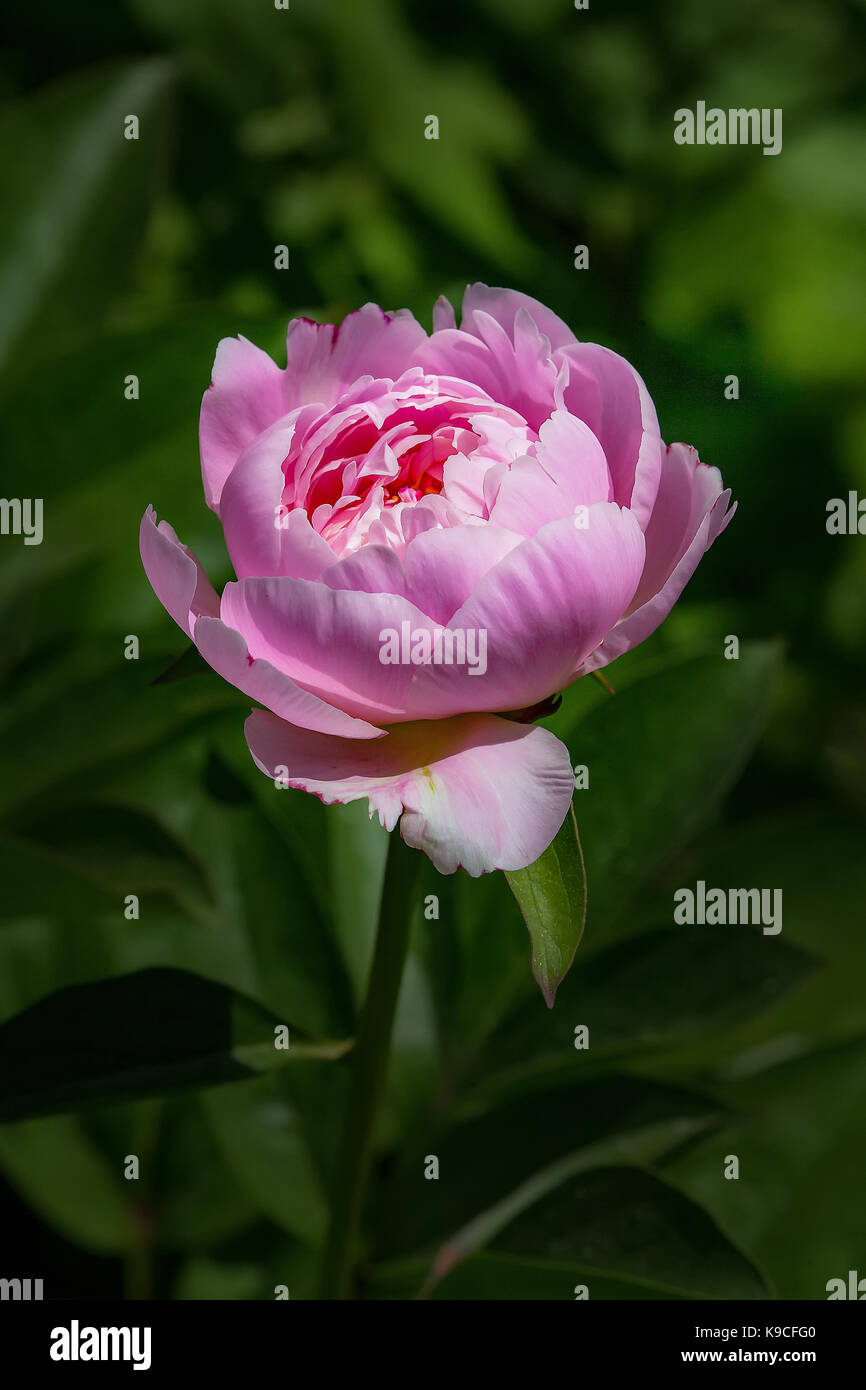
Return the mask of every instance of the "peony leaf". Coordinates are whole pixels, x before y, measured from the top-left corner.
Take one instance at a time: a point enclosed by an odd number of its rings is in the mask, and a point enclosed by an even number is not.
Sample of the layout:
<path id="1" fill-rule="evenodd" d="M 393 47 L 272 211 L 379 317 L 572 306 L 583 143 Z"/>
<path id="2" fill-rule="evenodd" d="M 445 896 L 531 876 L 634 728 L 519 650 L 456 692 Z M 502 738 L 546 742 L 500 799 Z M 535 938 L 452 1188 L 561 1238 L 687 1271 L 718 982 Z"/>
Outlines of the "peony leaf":
<path id="1" fill-rule="evenodd" d="M 588 767 L 590 785 L 581 822 L 588 876 L 593 886 L 593 921 L 603 923 L 607 945 L 631 927 L 636 892 L 711 822 L 719 801 L 740 774 L 758 738 L 766 718 L 781 658 L 781 646 L 772 640 L 743 642 L 738 661 L 725 661 L 717 649 L 681 652 L 656 668 L 642 669 L 632 681 L 624 682 L 625 670 L 617 666 L 616 699 L 600 693 L 592 711 L 578 719 L 564 707 L 549 725 L 571 750 L 573 763 Z"/>
<path id="2" fill-rule="evenodd" d="M 286 1049 L 276 1047 L 276 1027 L 282 1022 L 251 999 L 224 985 L 179 969 L 154 968 L 65 989 L 46 997 L 0 1026 L 0 1121 L 62 1113 L 90 1104 L 100 1104 L 247 1079 L 302 1058 L 337 1059 L 348 1049 L 346 1042 L 311 1043 L 291 1028 Z"/>
<path id="3" fill-rule="evenodd" d="M 664 1154 L 729 1118 L 715 1098 L 681 1087 L 623 1074 L 610 1074 L 584 1080 L 580 1054 L 570 1048 L 572 1076 L 496 1101 L 485 1109 L 444 1116 L 430 1129 L 415 1128 L 407 1137 L 401 1155 L 385 1178 L 376 1202 L 378 1211 L 389 1214 L 380 1223 L 376 1246 L 378 1260 L 407 1259 L 414 1252 L 447 1246 L 461 1258 L 486 1242 L 521 1210 L 577 1172 L 615 1162 L 655 1163 Z M 450 1174 L 448 1182 L 432 1183 L 424 1201 L 419 1204 L 417 1172 L 423 1171 L 426 1154 L 436 1154 L 441 1174 Z"/>
<path id="4" fill-rule="evenodd" d="M 367 1295 L 374 1298 L 430 1298 L 434 1300 L 659 1300 L 704 1299 L 761 1300 L 771 1296 L 761 1271 L 702 1207 L 646 1167 L 676 1135 L 677 1127 L 662 1124 L 629 1134 L 611 1144 L 601 1143 L 573 1164 L 571 1174 L 554 1183 L 551 1171 L 524 1185 L 499 1206 L 455 1234 L 439 1251 L 425 1278 L 429 1254 L 387 1261 L 371 1270 Z"/>
<path id="5" fill-rule="evenodd" d="M 558 986 L 570 968 L 584 929 L 587 896 L 585 866 L 574 811 L 571 809 L 553 842 L 534 864 L 523 870 L 506 872 L 506 877 L 523 915 L 530 933 L 532 971 L 549 1008 L 553 1007 Z"/>
<path id="6" fill-rule="evenodd" d="M 242 1187 L 263 1214 L 290 1234 L 314 1244 L 323 1238 L 327 1214 L 326 1198 L 306 1139 L 301 1116 L 276 1073 L 250 1080 L 244 1085 L 206 1090 L 201 1099 L 216 1144 Z"/>
<path id="7" fill-rule="evenodd" d="M 14 834 L 0 829 L 0 874 L 4 887 L 0 919 L 44 913 L 66 920 L 85 915 L 90 921 L 95 912 L 114 911 L 127 893 L 146 893 L 152 897 L 165 896 L 182 906 L 193 916 L 206 909 L 212 898 L 208 877 L 198 855 L 148 811 L 112 800 L 93 800 L 56 804 L 52 802 L 36 816 L 23 816 Z"/>
<path id="8" fill-rule="evenodd" d="M 825 1299 L 828 1279 L 855 1269 L 863 1241 L 862 1177 L 866 1160 L 866 1135 L 861 1119 L 866 1098 L 866 1037 L 856 1036 L 830 1047 L 811 1047 L 807 1032 L 796 1034 L 779 1029 L 773 1041 L 742 1056 L 737 1070 L 731 1067 L 723 1089 L 746 1121 L 720 1132 L 715 1145 L 698 1144 L 692 1153 L 673 1156 L 670 1178 L 693 1200 L 701 1203 L 735 1240 L 762 1264 L 779 1299 Z M 752 1174 L 748 1198 L 737 1181 L 718 1182 L 718 1154 L 737 1153 L 741 1171 Z"/>
<path id="9" fill-rule="evenodd" d="M 37 1215 L 65 1239 L 102 1256 L 119 1254 L 133 1246 L 136 1232 L 130 1190 L 135 1184 L 123 1182 L 118 1166 L 104 1157 L 80 1116 L 63 1115 L 0 1126 L 0 1170 L 10 1185 Z"/>
<path id="10" fill-rule="evenodd" d="M 172 76 L 171 65 L 162 58 L 87 72 L 50 84 L 6 108 L 0 121 L 0 150 L 7 200 L 0 240 L 0 366 L 17 365 L 18 354 L 68 336 L 80 332 L 80 325 L 98 322 L 115 289 L 127 279 L 135 248 L 145 233 L 152 196 L 158 182 L 165 149 L 167 95 Z M 125 139 L 125 121 L 129 112 L 137 114 L 141 127 L 135 139 Z"/>
<path id="11" fill-rule="evenodd" d="M 432 1290 L 433 1299 L 571 1300 L 577 1297 L 625 1299 L 713 1299 L 762 1300 L 770 1295 L 754 1263 L 733 1244 L 707 1213 L 677 1190 L 642 1168 L 618 1165 L 579 1173 L 517 1216 L 484 1251 L 460 1263 Z"/>

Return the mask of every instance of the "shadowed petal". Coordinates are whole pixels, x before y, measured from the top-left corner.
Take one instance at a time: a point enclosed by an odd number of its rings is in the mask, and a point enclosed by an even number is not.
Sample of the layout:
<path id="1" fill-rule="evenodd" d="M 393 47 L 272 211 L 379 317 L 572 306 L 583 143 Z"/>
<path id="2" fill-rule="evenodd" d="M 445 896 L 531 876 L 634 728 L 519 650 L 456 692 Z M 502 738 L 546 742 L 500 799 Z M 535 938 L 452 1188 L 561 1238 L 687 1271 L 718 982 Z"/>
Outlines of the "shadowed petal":
<path id="1" fill-rule="evenodd" d="M 201 617 L 195 623 L 194 640 L 202 656 L 217 673 L 245 694 L 265 705 L 283 719 L 298 725 L 304 733 L 311 730 L 358 740 L 377 739 L 382 736 L 380 729 L 361 719 L 355 718 L 304 689 L 266 660 L 252 658 L 242 635 L 217 618 Z"/>
<path id="2" fill-rule="evenodd" d="M 661 469 L 662 445 L 655 408 L 642 380 L 627 361 L 609 349 L 590 343 L 578 343 L 555 354 L 568 365 L 568 380 L 561 393 L 566 409 L 587 423 L 604 449 L 613 485 L 613 499 L 634 512 L 643 529 L 647 526 L 658 489 Z"/>
<path id="3" fill-rule="evenodd" d="M 267 354 L 241 336 L 222 340 L 218 345 L 209 388 L 203 394 L 199 431 L 203 485 L 208 506 L 217 512 L 223 486 L 241 453 L 263 431 L 285 414 L 288 409 L 285 399 L 285 375 Z"/>
<path id="4" fill-rule="evenodd" d="M 327 803 L 345 803 L 366 797 L 385 828 L 392 830 L 401 816 L 400 830 L 406 843 L 427 853 L 440 873 L 451 873 L 461 866 L 474 877 L 497 869 L 519 869 L 535 861 L 553 839 L 570 807 L 574 781 L 567 748 L 547 730 L 485 715 L 397 726 L 375 745 L 300 733 L 272 715 L 256 710 L 246 722 L 245 730 L 251 753 L 259 768 L 273 778 L 281 767 L 288 769 L 288 785 L 314 793 Z"/>
<path id="5" fill-rule="evenodd" d="M 400 595 L 331 588 L 327 583 L 283 578 L 248 579 L 225 586 L 220 612 L 225 623 L 243 634 L 252 655 L 266 660 L 304 688 L 356 717 L 384 724 L 413 718 L 406 705 L 407 690 L 416 667 L 401 658 L 392 661 L 383 656 L 383 630 L 401 637 L 406 623 L 407 641 L 421 630 L 431 633 L 436 624 Z M 439 711 L 433 708 L 426 712 L 436 718 Z"/>
<path id="6" fill-rule="evenodd" d="M 381 738 L 381 731 L 373 725 L 348 714 L 309 693 L 268 662 L 253 660 L 242 636 L 219 620 L 220 601 L 195 557 L 179 540 L 170 525 L 163 521 L 157 526 L 152 506 L 144 515 L 140 530 L 141 555 L 147 576 L 156 594 L 178 625 L 192 638 L 204 658 L 215 671 L 241 691 L 303 727 L 356 739 Z"/>
<path id="7" fill-rule="evenodd" d="M 157 524 L 154 508 L 149 505 L 140 523 L 140 553 L 147 577 L 157 597 L 178 625 L 191 637 L 195 620 L 201 613 L 218 617 L 220 605 L 219 598 L 194 554 L 181 543 L 174 530 L 165 520 Z"/>
<path id="8" fill-rule="evenodd" d="M 628 612 L 575 672 L 575 677 L 601 668 L 651 635 L 668 614 L 695 570 L 702 556 L 731 519 L 736 508 L 728 509 L 730 490 L 723 490 L 719 469 L 701 463 L 695 450 L 683 444 L 673 444 L 666 451 L 657 503 L 646 533 L 647 554 L 644 572 Z"/>

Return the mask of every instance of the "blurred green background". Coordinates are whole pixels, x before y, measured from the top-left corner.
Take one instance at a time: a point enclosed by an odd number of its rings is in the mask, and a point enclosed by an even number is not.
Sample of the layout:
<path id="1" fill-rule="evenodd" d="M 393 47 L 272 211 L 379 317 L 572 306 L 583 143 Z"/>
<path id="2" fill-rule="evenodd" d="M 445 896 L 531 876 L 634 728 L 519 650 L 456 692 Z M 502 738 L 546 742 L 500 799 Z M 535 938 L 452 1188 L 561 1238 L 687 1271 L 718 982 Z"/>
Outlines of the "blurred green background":
<path id="1" fill-rule="evenodd" d="M 46 1297 L 272 1298 L 312 1296 L 346 1076 L 336 1043 L 351 1037 L 369 954 L 386 838 L 358 806 L 325 811 L 312 797 L 278 791 L 251 766 L 241 731 L 249 702 L 207 675 L 151 687 L 185 644 L 150 592 L 137 559 L 138 522 L 152 502 L 220 582 L 229 576 L 220 530 L 201 499 L 195 431 L 217 339 L 241 331 L 280 358 L 286 319 L 301 312 L 332 322 L 368 299 L 429 319 L 433 299 L 477 279 L 522 289 L 549 304 L 579 335 L 626 354 L 652 391 L 665 439 L 692 442 L 732 488 L 740 510 L 661 631 L 608 672 L 617 696 L 582 681 L 552 722 L 591 781 L 574 799 L 590 874 L 588 927 L 552 1014 L 529 976 L 527 934 L 503 877 L 441 879 L 425 865 L 425 892 L 439 895 L 440 919 L 416 921 L 369 1206 L 362 1296 L 414 1297 L 442 1243 L 485 1213 L 463 1261 L 433 1295 L 461 1299 L 590 1298 L 825 1298 L 827 1280 L 866 1268 L 866 861 L 862 843 L 866 796 L 866 541 L 825 532 L 827 500 L 866 489 L 866 116 L 863 109 L 864 5 L 783 0 L 646 0 L 574 10 L 569 0 L 295 1 L 283 12 L 264 0 L 47 1 L 4 14 L 0 130 L 5 212 L 0 233 L 0 395 L 3 496 L 44 498 L 43 545 L 0 536 L 0 1019 L 0 1201 L 0 1275 L 44 1277 Z M 672 891 L 699 878 L 711 885 L 783 888 L 784 931 L 774 938 L 747 927 L 673 927 Z M 784 109 L 784 151 L 674 145 L 673 111 L 697 102 Z M 285 1066 L 264 1067 L 256 1050 L 276 1018 L 308 1041 Z M 727 634 L 741 638 L 740 661 L 722 659 Z M 126 115 L 139 116 L 139 141 L 121 138 Z M 440 1181 L 423 1179 L 427 1154 L 440 1157 Z M 275 245 L 289 247 L 290 269 L 274 270 Z M 439 141 L 424 140 L 427 115 L 439 116 Z M 739 376 L 739 400 L 724 399 L 727 375 Z M 728 1154 L 740 1157 L 739 1179 L 723 1177 Z M 589 269 L 573 268 L 578 244 L 589 246 Z M 572 1045 L 579 1024 L 590 1028 L 589 1050 Z"/>

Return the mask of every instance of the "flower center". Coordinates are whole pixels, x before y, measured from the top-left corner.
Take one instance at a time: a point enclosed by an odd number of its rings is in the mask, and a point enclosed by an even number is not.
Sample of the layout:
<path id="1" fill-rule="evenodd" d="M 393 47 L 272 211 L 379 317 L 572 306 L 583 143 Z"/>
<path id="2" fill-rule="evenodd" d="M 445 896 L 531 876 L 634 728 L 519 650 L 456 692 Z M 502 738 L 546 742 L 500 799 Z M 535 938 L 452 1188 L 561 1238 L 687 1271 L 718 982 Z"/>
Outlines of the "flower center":
<path id="1" fill-rule="evenodd" d="M 360 381 L 355 396 L 321 413 L 312 405 L 297 429 L 283 467 L 285 482 L 281 501 L 286 510 L 304 509 L 312 526 L 340 557 L 369 543 L 389 545 L 401 551 L 409 539 L 405 526 L 453 525 L 462 514 L 484 516 L 483 481 L 487 470 L 513 459 L 531 443 L 532 433 L 519 413 L 494 403 L 481 389 L 456 379 L 428 377 L 415 367 L 383 391 L 381 382 Z M 428 515 L 414 524 L 407 513 L 425 501 Z"/>
<path id="2" fill-rule="evenodd" d="M 380 426 L 368 417 L 345 422 L 340 429 L 307 439 L 302 458 L 286 461 L 285 504 L 304 507 L 314 528 L 340 552 L 354 550 L 367 541 L 371 524 L 400 505 L 411 505 L 443 491 L 445 461 L 456 453 L 472 454 L 479 440 L 454 402 L 441 402 L 420 411 L 407 406 L 392 412 Z"/>
<path id="3" fill-rule="evenodd" d="M 394 449 L 400 468 L 398 475 L 384 481 L 384 505 L 389 506 L 401 502 L 415 502 L 422 497 L 440 493 L 443 486 L 443 465 L 447 458 L 460 450 L 456 435 L 466 436 L 469 431 L 450 425 L 439 428 L 432 434 L 418 436 L 415 442 L 405 439 L 399 453 Z M 470 439 L 461 439 L 462 444 L 472 447 L 476 437 L 470 434 Z"/>

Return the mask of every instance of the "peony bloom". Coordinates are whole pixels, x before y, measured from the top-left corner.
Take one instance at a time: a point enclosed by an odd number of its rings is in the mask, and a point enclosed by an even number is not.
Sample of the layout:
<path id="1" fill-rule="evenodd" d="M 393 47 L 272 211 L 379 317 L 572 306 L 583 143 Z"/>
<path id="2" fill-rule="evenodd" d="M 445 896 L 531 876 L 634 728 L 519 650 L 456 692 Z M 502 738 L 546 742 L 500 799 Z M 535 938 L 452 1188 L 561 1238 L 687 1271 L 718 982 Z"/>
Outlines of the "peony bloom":
<path id="1" fill-rule="evenodd" d="M 199 422 L 206 503 L 219 515 L 236 578 L 218 597 L 193 554 L 149 507 L 141 526 L 141 559 L 157 596 L 215 671 L 261 705 L 245 723 L 250 752 L 261 770 L 334 803 L 366 797 L 389 831 L 399 822 L 404 841 L 426 852 L 441 872 L 523 868 L 552 841 L 568 810 L 574 786 L 569 751 L 551 732 L 529 721 L 558 692 L 652 634 L 731 515 L 719 472 L 682 443 L 664 447 L 651 398 L 627 361 L 604 347 L 578 341 L 557 315 L 524 294 L 477 284 L 466 289 L 459 330 L 450 303 L 439 300 L 429 336 L 408 311 L 386 313 L 369 303 L 335 327 L 297 318 L 288 327 L 286 369 L 242 337 L 220 342 Z"/>

